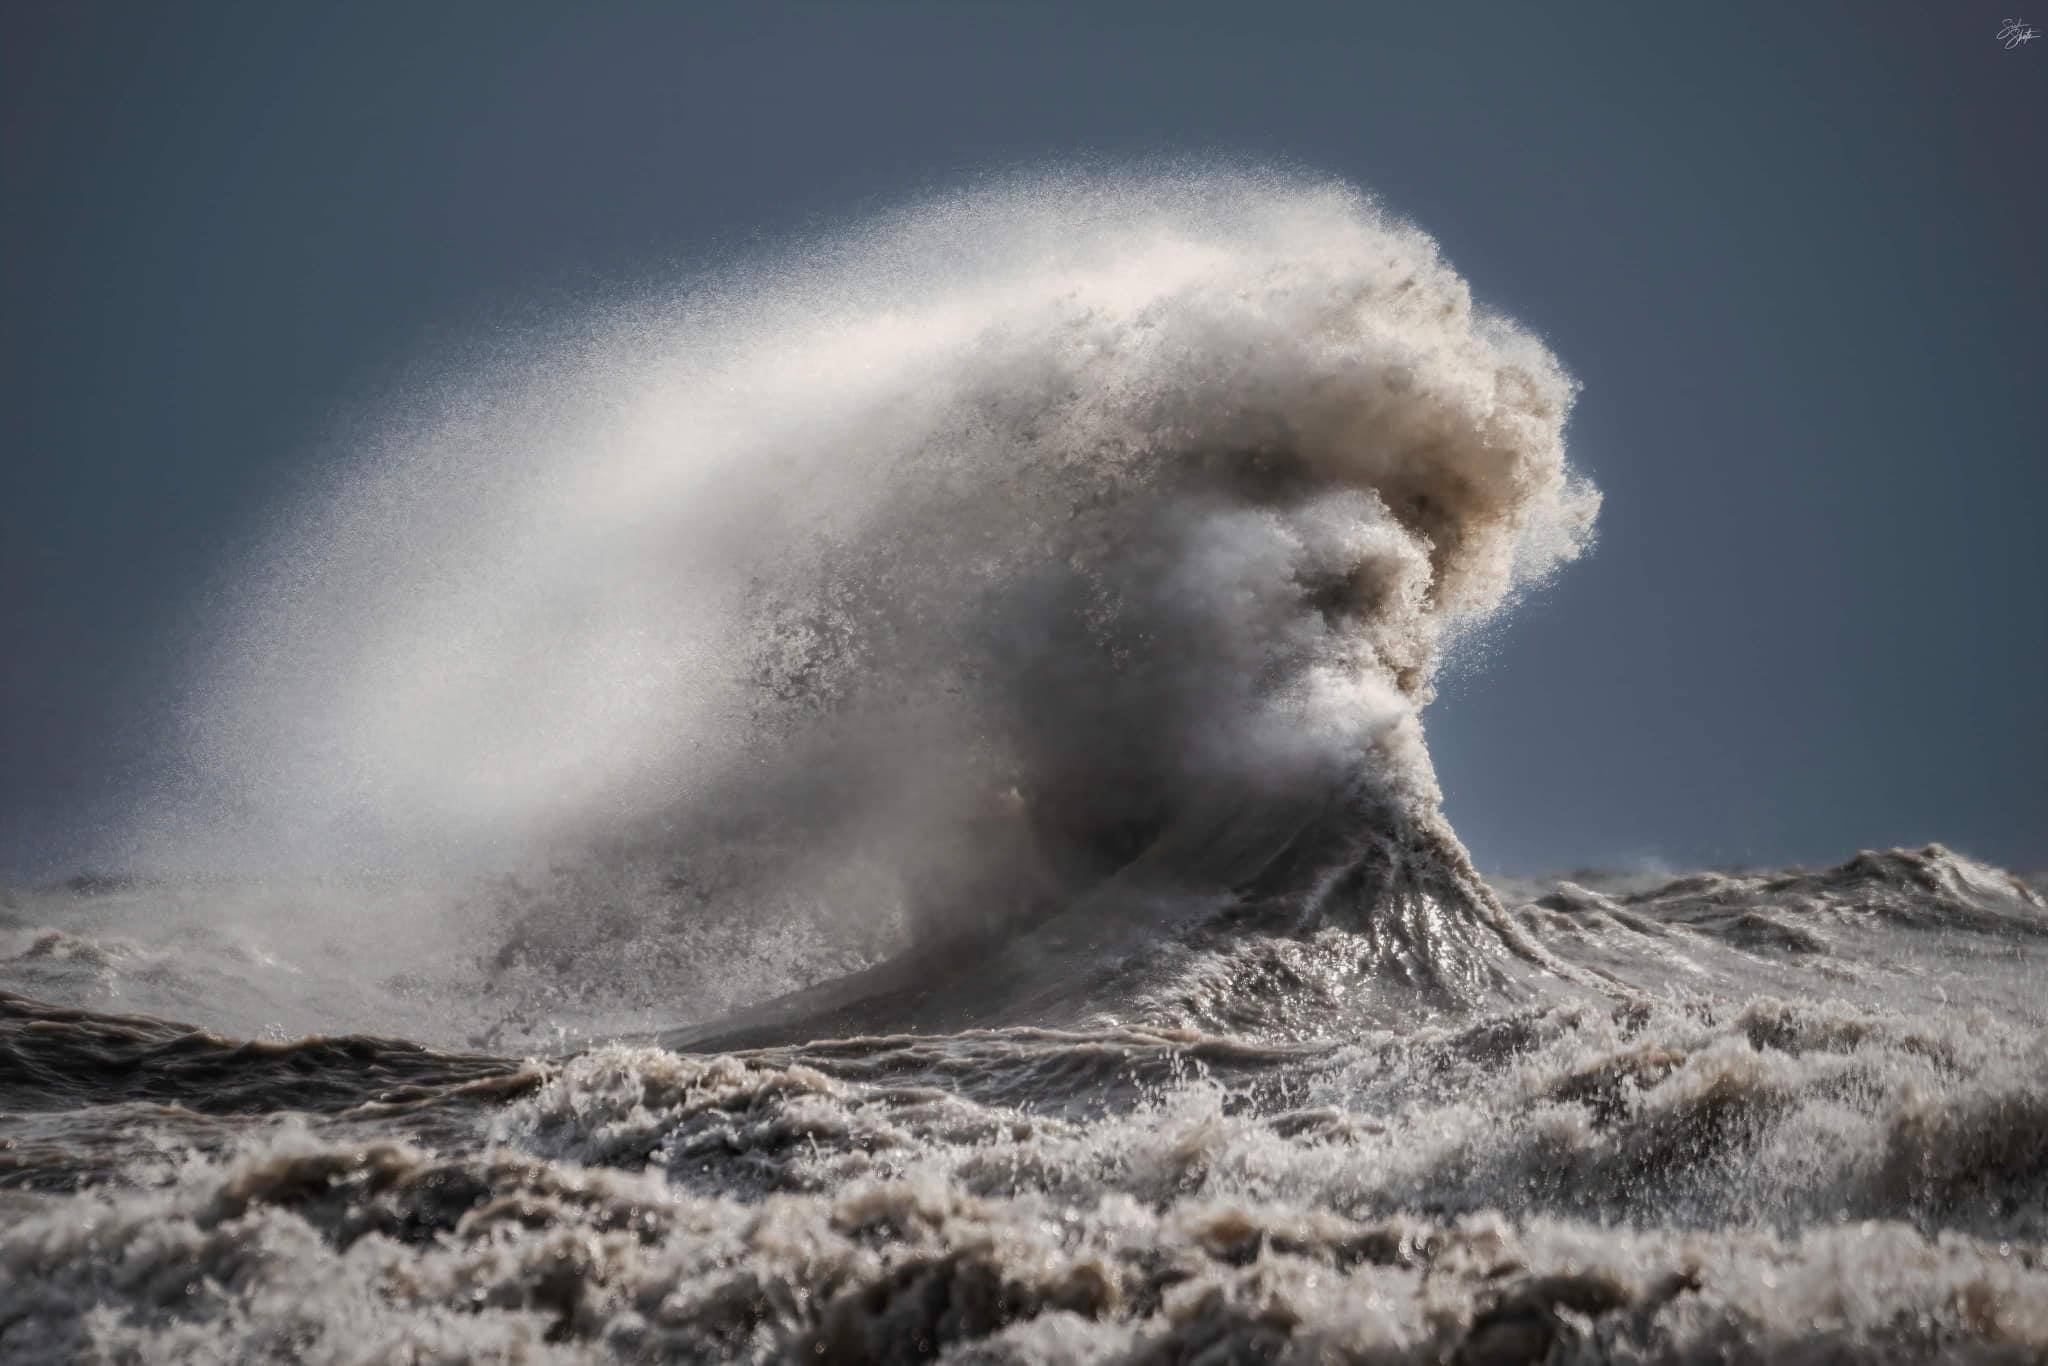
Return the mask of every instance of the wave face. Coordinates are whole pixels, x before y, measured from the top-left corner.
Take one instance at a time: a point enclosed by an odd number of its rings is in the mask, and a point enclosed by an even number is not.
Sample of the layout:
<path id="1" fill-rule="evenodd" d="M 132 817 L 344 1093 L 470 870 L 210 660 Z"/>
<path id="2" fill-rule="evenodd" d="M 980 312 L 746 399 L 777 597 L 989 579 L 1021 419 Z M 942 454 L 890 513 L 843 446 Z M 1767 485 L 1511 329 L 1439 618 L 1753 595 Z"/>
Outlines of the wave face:
<path id="1" fill-rule="evenodd" d="M 279 542 L 196 697 L 193 771 L 173 805 L 208 818 L 151 817 L 186 862 L 470 868 L 656 865 L 758 923 L 796 918 L 862 928 L 868 949 L 997 942 L 1055 917 L 1087 925 L 1091 963 L 1110 924 L 1139 934 L 1245 907 L 1296 932 L 1335 922 L 1366 932 L 1365 957 L 1433 1000 L 1497 986 L 1499 957 L 1526 954 L 1443 820 L 1419 718 L 1446 650 L 1587 546 L 1599 497 L 1564 459 L 1572 382 L 1536 338 L 1480 308 L 1429 239 L 1341 185 L 1221 174 L 1038 180 L 930 203 L 716 282 L 675 303 L 618 311 L 414 413 Z M 1012 992 L 1002 1022 L 1105 1004 Z"/>

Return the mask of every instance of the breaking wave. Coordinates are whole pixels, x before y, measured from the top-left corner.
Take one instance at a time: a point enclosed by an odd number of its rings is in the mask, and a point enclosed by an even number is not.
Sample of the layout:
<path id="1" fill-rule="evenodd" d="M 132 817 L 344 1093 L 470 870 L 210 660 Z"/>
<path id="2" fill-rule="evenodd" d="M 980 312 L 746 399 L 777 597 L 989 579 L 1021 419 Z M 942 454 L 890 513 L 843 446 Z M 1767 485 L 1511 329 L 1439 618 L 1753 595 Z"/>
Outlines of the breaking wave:
<path id="1" fill-rule="evenodd" d="M 1566 465 L 1563 436 L 1574 385 L 1537 338 L 1480 307 L 1429 238 L 1343 185 L 1244 173 L 1040 178 L 935 200 L 651 305 L 618 308 L 419 405 L 275 543 L 193 697 L 191 768 L 141 826 L 187 864 L 551 869 L 661 867 L 667 885 L 750 925 L 823 924 L 868 962 L 908 942 L 922 958 L 853 990 L 869 1001 L 1035 926 L 1029 979 L 994 1002 L 980 988 L 928 1006 L 929 1023 L 1046 1018 L 1168 988 L 1069 989 L 1074 967 L 1187 933 L 1356 931 L 1357 969 L 1439 1003 L 1487 992 L 1536 952 L 1499 910 L 1444 820 L 1419 718 L 1447 651 L 1588 545 L 1599 496 Z M 556 906 L 513 932 L 545 941 Z M 802 1018 L 838 1018 L 844 990 Z"/>

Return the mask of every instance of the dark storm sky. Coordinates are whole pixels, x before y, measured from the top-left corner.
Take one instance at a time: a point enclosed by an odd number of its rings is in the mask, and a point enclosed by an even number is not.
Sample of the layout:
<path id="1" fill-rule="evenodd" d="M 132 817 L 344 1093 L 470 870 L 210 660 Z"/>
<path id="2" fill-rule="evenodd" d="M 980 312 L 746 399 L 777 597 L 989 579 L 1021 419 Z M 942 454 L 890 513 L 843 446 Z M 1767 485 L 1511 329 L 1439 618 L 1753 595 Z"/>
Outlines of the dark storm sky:
<path id="1" fill-rule="evenodd" d="M 671 273 L 984 171 L 1065 158 L 1215 152 L 1300 165 L 1362 183 L 1435 234 L 1481 295 L 1542 332 L 1584 383 L 1573 449 L 1608 495 L 1601 548 L 1506 628 L 1486 669 L 1459 676 L 1429 720 L 1452 815 L 1486 867 L 1537 870 L 1594 861 L 1831 861 L 1865 845 L 1942 840 L 2013 866 L 2048 865 L 2048 450 L 2048 39 L 2005 51 L 1993 34 L 2015 3 L 1210 5 L 929 3 L 825 5 L 14 3 L 0 19 L 0 877 L 68 870 L 155 762 L 171 660 L 233 552 L 259 530 L 343 421 L 409 372 L 504 326 L 647 273 Z"/>

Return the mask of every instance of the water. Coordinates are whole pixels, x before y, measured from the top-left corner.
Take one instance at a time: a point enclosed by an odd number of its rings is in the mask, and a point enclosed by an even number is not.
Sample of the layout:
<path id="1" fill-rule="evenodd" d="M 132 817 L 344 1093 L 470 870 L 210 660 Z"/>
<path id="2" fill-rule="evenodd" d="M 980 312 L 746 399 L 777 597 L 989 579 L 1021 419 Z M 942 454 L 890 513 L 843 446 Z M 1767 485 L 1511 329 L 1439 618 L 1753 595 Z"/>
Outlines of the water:
<path id="1" fill-rule="evenodd" d="M 1325 1031 L 1316 1019 L 1345 1016 L 1358 936 L 1338 929 L 1189 957 L 1178 994 L 1154 988 L 1126 1022 L 848 1036 L 707 1055 L 631 1040 L 519 1060 L 355 1034 L 244 1043 L 140 1013 L 215 993 L 222 1017 L 343 990 L 320 965 L 191 935 L 166 888 L 17 896 L 6 913 L 0 985 L 92 1009 L 0 998 L 1 1352 L 11 1359 L 472 1359 L 1185 1360 L 1527 1360 L 1552 1347 L 1575 1360 L 2040 1360 L 2048 1345 L 2048 1053 L 2039 977 L 2048 909 L 2034 891 L 1945 850 L 1872 854 L 1823 873 L 1535 884 L 1509 891 L 1515 923 L 1566 961 L 1630 983 L 1568 999 Z M 464 982 L 381 984 L 394 997 L 492 993 L 488 958 Z M 1286 999 L 1256 1024 L 1204 1024 L 1215 1005 L 1269 992 Z"/>
<path id="2" fill-rule="evenodd" d="M 1943 848 L 1866 853 L 1830 870 L 1485 881 L 1444 819 L 1421 723 L 1439 673 L 1591 545 L 1599 498 L 1564 456 L 1573 382 L 1534 336 L 1478 307 L 1428 238 L 1344 187 L 1246 171 L 1039 178 L 946 197 L 503 348 L 400 409 L 236 571 L 180 685 L 179 765 L 108 852 L 136 875 L 7 894 L 0 925 L 0 1349 L 6 1359 L 1101 1361 L 2040 1360 L 2048 1353 L 2048 1059 L 2038 981 L 2048 907 L 2029 884 Z"/>

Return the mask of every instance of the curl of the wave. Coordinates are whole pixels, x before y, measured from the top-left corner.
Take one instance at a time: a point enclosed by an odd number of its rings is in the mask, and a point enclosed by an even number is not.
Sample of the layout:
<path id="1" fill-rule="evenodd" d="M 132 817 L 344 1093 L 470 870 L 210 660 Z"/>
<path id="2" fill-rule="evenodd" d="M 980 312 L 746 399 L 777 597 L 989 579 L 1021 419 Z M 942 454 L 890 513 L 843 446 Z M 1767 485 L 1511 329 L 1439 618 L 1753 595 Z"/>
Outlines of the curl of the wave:
<path id="1" fill-rule="evenodd" d="M 921 945 L 1018 939 L 1105 951 L 1103 924 L 1173 937 L 1345 927 L 1360 936 L 1361 969 L 1456 997 L 1516 940 L 1443 819 L 1419 718 L 1447 649 L 1587 546 L 1599 497 L 1567 467 L 1563 437 L 1575 386 L 1539 339 L 1479 307 L 1429 237 L 1346 186 L 1280 176 L 1222 173 L 1044 177 L 936 199 L 646 306 L 612 309 L 406 411 L 353 469 L 282 530 L 254 572 L 193 698 L 190 775 L 144 824 L 205 860 L 466 868 L 659 862 L 706 905 L 894 925 Z M 1042 981 L 1004 1008 L 1044 1008 Z"/>

